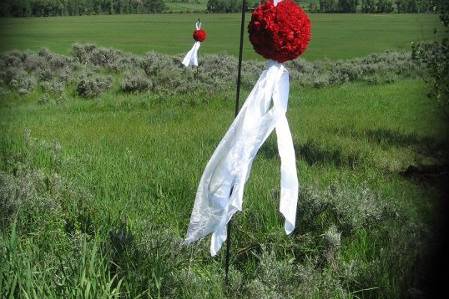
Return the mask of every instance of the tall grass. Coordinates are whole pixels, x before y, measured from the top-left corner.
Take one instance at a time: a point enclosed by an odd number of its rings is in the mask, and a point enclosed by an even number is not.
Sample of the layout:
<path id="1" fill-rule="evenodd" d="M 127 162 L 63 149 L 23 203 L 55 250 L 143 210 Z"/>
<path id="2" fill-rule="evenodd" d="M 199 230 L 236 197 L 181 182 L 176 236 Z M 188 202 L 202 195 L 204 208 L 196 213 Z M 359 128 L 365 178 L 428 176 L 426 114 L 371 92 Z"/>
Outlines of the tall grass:
<path id="1" fill-rule="evenodd" d="M 207 239 L 187 247 L 181 244 L 188 222 L 198 181 L 204 166 L 232 119 L 232 94 L 225 90 L 204 100 L 192 96 L 146 93 L 127 94 L 113 88 L 91 101 L 82 100 L 73 93 L 65 91 L 64 100 L 59 102 L 49 93 L 49 102 L 39 102 L 45 92 L 37 88 L 22 97 L 17 91 L 5 89 L 0 105 L 0 163 L 1 247 L 0 282 L 2 297 L 142 297 L 201 298 L 244 297 L 359 298 L 407 296 L 412 288 L 418 288 L 414 274 L 417 259 L 421 256 L 432 215 L 431 210 L 440 193 L 433 181 L 420 182 L 399 175 L 411 165 L 436 165 L 447 163 L 444 156 L 448 145 L 442 134 L 447 129 L 443 116 L 426 98 L 425 85 L 418 80 L 401 80 L 388 84 L 351 83 L 319 89 L 294 85 L 291 94 L 288 115 L 297 153 L 301 190 L 298 213 L 298 227 L 292 236 L 285 236 L 282 229 L 282 218 L 278 212 L 279 164 L 274 137 L 270 137 L 257 156 L 245 194 L 244 211 L 235 217 L 232 263 L 229 290 L 222 285 L 224 255 L 209 257 Z"/>

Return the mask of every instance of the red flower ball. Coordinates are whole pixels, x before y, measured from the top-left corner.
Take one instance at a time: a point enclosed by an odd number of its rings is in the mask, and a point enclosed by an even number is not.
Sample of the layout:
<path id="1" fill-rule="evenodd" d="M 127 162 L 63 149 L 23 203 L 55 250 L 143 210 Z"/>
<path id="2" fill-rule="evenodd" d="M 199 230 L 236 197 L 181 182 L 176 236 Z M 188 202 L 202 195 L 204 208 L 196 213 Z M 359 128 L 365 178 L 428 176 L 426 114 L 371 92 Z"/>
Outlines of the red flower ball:
<path id="1" fill-rule="evenodd" d="M 193 32 L 193 37 L 195 41 L 203 42 L 206 38 L 207 36 L 206 32 L 202 29 L 198 29 Z"/>
<path id="2" fill-rule="evenodd" d="M 275 6 L 272 0 L 266 0 L 255 9 L 248 27 L 249 37 L 255 51 L 267 59 L 271 59 L 281 63 L 286 61 L 295 59 L 305 51 L 311 38 L 311 25 L 310 20 L 306 13 L 293 0 L 282 0 Z"/>

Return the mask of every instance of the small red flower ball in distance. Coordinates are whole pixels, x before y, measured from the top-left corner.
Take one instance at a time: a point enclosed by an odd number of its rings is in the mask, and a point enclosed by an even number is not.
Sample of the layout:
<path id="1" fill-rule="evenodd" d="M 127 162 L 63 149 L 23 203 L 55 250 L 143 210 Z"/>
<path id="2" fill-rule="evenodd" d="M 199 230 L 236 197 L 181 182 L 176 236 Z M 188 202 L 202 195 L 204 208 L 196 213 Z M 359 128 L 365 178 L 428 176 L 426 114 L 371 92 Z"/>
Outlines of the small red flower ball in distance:
<path id="1" fill-rule="evenodd" d="M 267 0 L 259 5 L 254 11 L 248 28 L 249 38 L 255 51 L 267 59 L 271 59 L 282 63 L 289 60 L 292 60 L 303 54 L 307 47 L 311 38 L 311 25 L 310 20 L 306 13 L 292 0 L 282 0 L 275 6 L 272 0 Z"/>
<path id="2" fill-rule="evenodd" d="M 203 42 L 206 38 L 207 36 L 206 32 L 202 29 L 198 29 L 193 32 L 193 37 L 195 41 Z"/>

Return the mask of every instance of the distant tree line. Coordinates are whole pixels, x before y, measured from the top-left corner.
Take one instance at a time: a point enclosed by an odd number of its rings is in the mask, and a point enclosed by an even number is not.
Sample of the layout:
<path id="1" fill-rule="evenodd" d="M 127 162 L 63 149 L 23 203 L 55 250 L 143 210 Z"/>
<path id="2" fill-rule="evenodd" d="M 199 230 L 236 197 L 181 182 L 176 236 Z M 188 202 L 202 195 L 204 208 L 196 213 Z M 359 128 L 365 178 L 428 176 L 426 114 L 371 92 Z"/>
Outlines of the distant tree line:
<path id="1" fill-rule="evenodd" d="M 337 12 L 346 13 L 354 13 L 358 12 L 367 13 L 389 13 L 393 12 L 404 13 L 411 13 L 432 12 L 434 9 L 434 0 L 321 0 L 314 2 L 307 0 L 295 0 L 311 12 L 324 12 L 333 13 Z M 208 0 L 207 5 L 207 11 L 214 13 L 228 13 L 240 11 L 242 0 Z M 257 0 L 248 0 L 248 7 L 255 7 L 260 2 Z"/>
<path id="2" fill-rule="evenodd" d="M 241 10 L 242 0 L 208 0 L 207 5 L 207 11 L 213 13 L 223 13 L 240 12 Z M 258 0 L 247 0 L 247 4 L 248 8 L 252 8 L 257 6 L 258 5 L 260 1 Z"/>
<path id="3" fill-rule="evenodd" d="M 18 17 L 33 16 L 69 16 L 78 15 L 111 14 L 154 13 L 164 12 L 166 8 L 164 0 L 0 0 L 0 16 L 14 16 Z M 317 0 L 313 2 L 310 0 L 296 0 L 309 11 L 316 12 L 336 13 L 334 12 L 349 13 L 361 12 L 364 13 L 389 13 L 393 12 L 404 13 L 411 13 L 432 12 L 435 6 L 434 2 L 439 0 Z M 240 11 L 242 0 L 208 0 L 206 8 L 208 12 L 215 13 L 231 13 Z M 248 8 L 256 7 L 260 0 L 248 0 Z M 201 0 L 176 0 L 177 2 L 184 2 L 199 3 Z M 174 2 L 174 0 L 165 0 Z"/>
<path id="4" fill-rule="evenodd" d="M 357 12 L 368 13 L 389 13 L 393 12 L 402 13 L 416 13 L 433 12 L 435 6 L 432 0 L 319 0 L 319 10 L 318 6 L 314 6 L 316 11 L 325 12 L 332 12 L 353 13 Z"/>
<path id="5" fill-rule="evenodd" d="M 13 16 L 17 17 L 36 16 L 73 16 L 82 15 L 105 14 L 121 14 L 144 13 L 152 13 L 163 12 L 165 9 L 165 4 L 163 0 L 0 0 L 0 16 Z"/>

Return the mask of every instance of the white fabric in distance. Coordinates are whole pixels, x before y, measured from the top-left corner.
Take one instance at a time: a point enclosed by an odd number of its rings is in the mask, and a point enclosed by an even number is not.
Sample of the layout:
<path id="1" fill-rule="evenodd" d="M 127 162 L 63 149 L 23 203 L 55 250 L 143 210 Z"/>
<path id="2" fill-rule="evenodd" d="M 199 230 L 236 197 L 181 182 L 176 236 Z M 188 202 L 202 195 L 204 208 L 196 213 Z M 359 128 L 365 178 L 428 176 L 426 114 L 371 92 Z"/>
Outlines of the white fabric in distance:
<path id="1" fill-rule="evenodd" d="M 182 62 L 183 65 L 187 67 L 191 65 L 196 66 L 198 66 L 198 52 L 201 43 L 198 41 L 196 41 L 193 46 L 191 50 L 187 53 Z"/>
<path id="2" fill-rule="evenodd" d="M 227 237 L 227 224 L 236 211 L 241 211 L 245 184 L 249 176 L 253 161 L 259 149 L 273 130 L 276 129 L 278 148 L 281 161 L 281 178 L 280 211 L 285 218 L 285 231 L 288 235 L 294 230 L 298 192 L 298 184 L 295 155 L 292 138 L 285 113 L 287 109 L 289 89 L 289 75 L 287 69 L 280 63 L 270 60 L 244 104 L 207 164 L 199 184 L 185 242 L 189 244 L 212 233 L 210 252 L 212 256 L 216 255 Z"/>
<path id="3" fill-rule="evenodd" d="M 187 53 L 182 62 L 182 64 L 186 67 L 190 66 L 188 65 L 198 66 L 198 52 L 201 43 L 198 41 L 196 41 L 193 46 L 191 50 Z M 201 27 L 201 23 L 198 19 L 195 24 L 196 31 L 197 29 L 198 31 Z"/>

